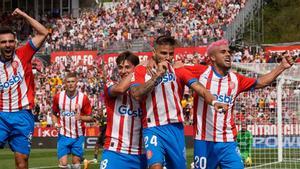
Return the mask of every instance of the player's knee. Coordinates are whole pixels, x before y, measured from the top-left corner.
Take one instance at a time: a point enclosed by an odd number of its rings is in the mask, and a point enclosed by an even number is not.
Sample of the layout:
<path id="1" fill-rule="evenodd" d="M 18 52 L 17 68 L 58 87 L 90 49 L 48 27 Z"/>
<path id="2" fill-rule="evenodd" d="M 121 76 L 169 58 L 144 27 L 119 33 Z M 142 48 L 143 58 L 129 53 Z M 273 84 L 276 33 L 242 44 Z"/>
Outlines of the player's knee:
<path id="1" fill-rule="evenodd" d="M 71 168 L 67 165 L 59 165 L 57 166 L 61 169 L 68 169 Z"/>
<path id="2" fill-rule="evenodd" d="M 72 169 L 81 169 L 80 164 L 73 164 L 72 167 Z"/>
<path id="3" fill-rule="evenodd" d="M 163 165 L 160 163 L 155 163 L 151 165 L 150 168 L 151 169 L 163 169 Z"/>

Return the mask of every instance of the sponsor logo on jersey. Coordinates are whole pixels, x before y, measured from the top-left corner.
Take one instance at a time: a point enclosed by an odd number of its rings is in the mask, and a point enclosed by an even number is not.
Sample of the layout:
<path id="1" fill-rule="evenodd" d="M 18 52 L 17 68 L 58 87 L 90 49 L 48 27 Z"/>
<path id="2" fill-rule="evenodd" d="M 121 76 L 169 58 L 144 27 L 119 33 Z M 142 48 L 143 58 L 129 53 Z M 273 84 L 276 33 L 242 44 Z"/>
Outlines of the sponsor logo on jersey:
<path id="1" fill-rule="evenodd" d="M 217 101 L 225 103 L 232 104 L 233 100 L 233 98 L 234 97 L 230 96 L 225 95 L 227 94 L 221 95 L 214 94 L 215 98 L 216 96 Z"/>
<path id="2" fill-rule="evenodd" d="M 165 73 L 162 77 L 158 78 L 155 83 L 155 86 L 159 85 L 161 83 L 165 83 L 173 81 L 175 81 L 175 75 L 172 73 Z"/>
<path id="3" fill-rule="evenodd" d="M 22 77 L 20 72 L 18 72 L 17 75 L 15 75 L 11 76 L 11 78 L 4 82 L 0 82 L 0 90 L 3 90 L 8 89 L 15 84 L 16 84 L 22 81 L 23 79 L 23 77 Z"/>
<path id="4" fill-rule="evenodd" d="M 138 108 L 137 110 L 131 110 L 129 106 L 128 108 L 128 105 L 121 105 L 120 107 L 119 105 L 118 112 L 122 115 L 127 115 L 135 117 L 141 117 L 142 115 L 142 109 Z"/>
<path id="5" fill-rule="evenodd" d="M 60 114 L 63 116 L 71 117 L 75 116 L 76 113 L 75 112 L 71 112 L 65 111 Z"/>

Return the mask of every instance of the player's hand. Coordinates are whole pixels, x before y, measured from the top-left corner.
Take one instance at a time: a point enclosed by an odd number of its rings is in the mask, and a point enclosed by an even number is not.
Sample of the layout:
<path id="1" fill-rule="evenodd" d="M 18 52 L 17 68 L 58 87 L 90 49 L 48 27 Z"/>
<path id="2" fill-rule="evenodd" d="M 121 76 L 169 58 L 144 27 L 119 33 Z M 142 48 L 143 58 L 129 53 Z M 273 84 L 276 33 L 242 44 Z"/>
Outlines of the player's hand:
<path id="1" fill-rule="evenodd" d="M 13 11 L 12 16 L 24 16 L 25 13 L 18 8 L 17 8 Z"/>
<path id="2" fill-rule="evenodd" d="M 184 67 L 184 63 L 181 61 L 177 61 L 173 64 L 173 68 L 179 68 Z"/>
<path id="3" fill-rule="evenodd" d="M 225 104 L 217 101 L 213 101 L 213 103 L 212 104 L 216 112 L 217 111 L 219 113 L 224 113 L 228 111 L 228 104 Z"/>
<path id="4" fill-rule="evenodd" d="M 61 124 L 57 123 L 54 123 L 54 127 L 58 130 L 62 127 Z"/>
<path id="5" fill-rule="evenodd" d="M 247 166 L 251 166 L 252 165 L 252 161 L 251 157 L 247 157 L 245 161 L 245 165 Z"/>
<path id="6" fill-rule="evenodd" d="M 81 120 L 81 118 L 80 113 L 81 115 L 80 111 L 80 107 L 77 103 L 75 106 L 75 119 L 79 121 Z"/>
<path id="7" fill-rule="evenodd" d="M 295 62 L 294 58 L 291 56 L 289 52 L 287 52 L 283 54 L 282 59 L 281 65 L 286 69 L 290 68 Z"/>
<path id="8" fill-rule="evenodd" d="M 152 77 L 156 74 L 156 70 L 158 66 L 154 60 L 153 59 L 149 59 L 151 60 L 148 60 L 146 65 L 144 66 L 146 66 L 146 70 L 147 74 L 151 76 Z"/>
<path id="9" fill-rule="evenodd" d="M 168 66 L 169 62 L 167 61 L 162 61 L 164 62 L 160 62 L 158 65 L 157 71 L 157 75 L 160 77 L 164 75 L 167 71 Z"/>

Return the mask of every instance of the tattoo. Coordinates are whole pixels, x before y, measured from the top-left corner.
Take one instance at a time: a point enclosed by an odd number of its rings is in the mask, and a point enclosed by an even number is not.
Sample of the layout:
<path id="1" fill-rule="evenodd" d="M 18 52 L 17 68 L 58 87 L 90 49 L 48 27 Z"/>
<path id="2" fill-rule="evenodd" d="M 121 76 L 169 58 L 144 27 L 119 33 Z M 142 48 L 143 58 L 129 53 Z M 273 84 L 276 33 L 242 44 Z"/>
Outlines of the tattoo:
<path id="1" fill-rule="evenodd" d="M 133 96 L 137 97 L 141 97 L 147 94 L 153 90 L 155 86 L 157 77 L 153 76 L 155 77 L 153 77 L 144 84 L 136 87 L 133 87 L 131 90 Z"/>

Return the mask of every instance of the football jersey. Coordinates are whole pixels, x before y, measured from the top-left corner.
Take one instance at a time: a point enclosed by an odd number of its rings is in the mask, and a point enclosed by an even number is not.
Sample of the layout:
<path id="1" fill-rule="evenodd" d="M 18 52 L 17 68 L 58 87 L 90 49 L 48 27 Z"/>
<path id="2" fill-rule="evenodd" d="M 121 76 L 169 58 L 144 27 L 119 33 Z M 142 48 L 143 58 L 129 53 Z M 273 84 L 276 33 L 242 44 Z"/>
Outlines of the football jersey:
<path id="1" fill-rule="evenodd" d="M 142 111 L 138 102 L 133 99 L 128 92 L 122 95 L 114 97 L 110 96 L 109 91 L 113 84 L 114 83 L 108 83 L 104 90 L 105 96 L 105 101 L 107 113 L 107 120 L 106 137 L 104 145 L 105 149 L 117 152 L 128 154 L 138 155 L 143 153 L 142 148 L 142 130 L 141 121 Z"/>
<path id="2" fill-rule="evenodd" d="M 162 77 L 157 79 L 155 83 L 155 88 L 145 96 L 142 100 L 142 104 L 143 115 L 142 119 L 143 127 L 145 128 L 173 123 L 184 122 L 182 107 L 180 103 L 183 93 L 184 85 L 190 86 L 192 83 L 197 81 L 189 71 L 184 68 L 180 68 L 174 69 L 169 64 L 166 73 Z M 141 65 L 136 67 L 131 86 L 135 86 L 143 84 L 152 78 L 146 72 L 146 67 Z"/>
<path id="3" fill-rule="evenodd" d="M 14 54 L 12 61 L 4 62 L 6 63 L 0 61 L 0 112 L 14 112 L 19 111 L 25 109 L 33 109 L 34 105 L 34 96 L 35 92 L 34 85 L 34 76 L 32 70 L 32 66 L 31 61 L 35 53 L 38 49 L 34 45 L 31 40 L 23 46 L 17 49 Z"/>
<path id="4" fill-rule="evenodd" d="M 233 113 L 235 100 L 239 93 L 249 90 L 253 87 L 256 82 L 256 79 L 246 77 L 234 72 L 229 71 L 227 75 L 222 76 L 216 72 L 212 66 L 207 66 L 197 65 L 195 66 L 186 66 L 186 68 L 192 72 L 199 80 L 200 83 L 205 86 L 207 90 L 215 96 L 217 101 L 224 103 L 229 105 L 229 110 L 225 113 L 219 113 L 214 110 L 214 107 L 205 102 L 203 98 L 195 94 L 194 101 L 194 135 L 195 139 L 200 140 L 212 141 L 217 142 L 227 142 L 236 140 L 237 131 L 236 126 L 234 120 L 234 115 Z"/>
<path id="5" fill-rule="evenodd" d="M 90 103 L 88 97 L 81 92 L 77 91 L 76 95 L 72 97 L 69 97 L 66 93 L 66 91 L 62 91 L 54 96 L 52 109 L 55 114 L 59 117 L 59 122 L 61 126 L 59 133 L 59 134 L 63 135 L 67 137 L 76 138 L 85 134 L 85 123 L 79 120 L 76 120 L 75 116 L 77 112 L 76 111 L 76 105 L 80 106 L 79 107 L 81 116 L 90 115 L 91 115 L 92 111 Z"/>

